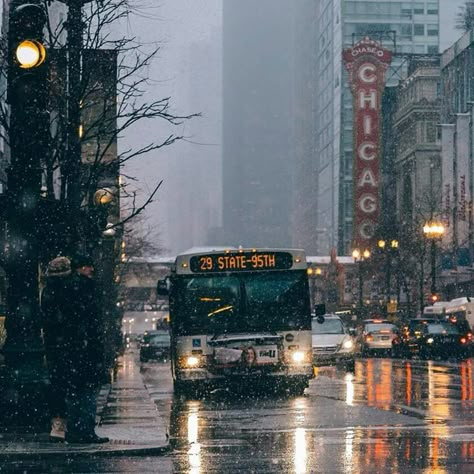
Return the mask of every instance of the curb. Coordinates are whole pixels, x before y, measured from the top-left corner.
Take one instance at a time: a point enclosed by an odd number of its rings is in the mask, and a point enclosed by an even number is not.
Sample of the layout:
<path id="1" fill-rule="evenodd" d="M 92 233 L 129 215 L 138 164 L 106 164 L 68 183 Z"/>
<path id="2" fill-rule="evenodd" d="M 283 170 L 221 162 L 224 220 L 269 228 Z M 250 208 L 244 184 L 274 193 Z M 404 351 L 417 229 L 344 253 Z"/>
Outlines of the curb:
<path id="1" fill-rule="evenodd" d="M 76 446 L 64 445 L 64 449 L 59 449 L 40 451 L 38 450 L 34 451 L 34 446 L 30 447 L 24 446 L 24 451 L 8 452 L 0 452 L 0 460 L 41 460 L 50 459 L 58 457 L 65 458 L 63 457 L 72 458 L 82 457 L 85 455 L 93 457 L 108 457 L 131 456 L 160 456 L 169 453 L 171 450 L 170 444 L 153 446 L 140 446 L 126 447 L 117 443 L 117 447 L 112 449 L 110 445 L 102 449 L 98 447 L 92 449 L 86 446 L 82 449 Z"/>

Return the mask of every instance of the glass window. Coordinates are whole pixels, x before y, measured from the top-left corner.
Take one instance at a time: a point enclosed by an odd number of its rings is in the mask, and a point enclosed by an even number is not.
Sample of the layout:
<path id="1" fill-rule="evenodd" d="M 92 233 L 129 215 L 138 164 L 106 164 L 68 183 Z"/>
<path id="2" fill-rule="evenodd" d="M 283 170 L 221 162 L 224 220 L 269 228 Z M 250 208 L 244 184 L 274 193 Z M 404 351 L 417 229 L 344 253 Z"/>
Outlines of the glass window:
<path id="1" fill-rule="evenodd" d="M 277 330 L 287 328 L 303 329 L 308 323 L 309 301 L 306 297 L 307 291 L 307 276 L 305 271 L 273 272 L 250 273 L 231 276 L 184 276 L 176 279 L 171 296 L 175 305 L 175 328 L 181 334 L 205 331 L 221 334 L 236 331 L 259 330 Z"/>
<path id="2" fill-rule="evenodd" d="M 434 3 L 428 3 L 427 6 L 427 14 L 430 15 L 437 15 L 438 13 L 438 4 Z"/>
<path id="3" fill-rule="evenodd" d="M 439 324 L 428 324 L 426 328 L 426 332 L 430 334 L 450 334 L 455 335 L 459 334 L 459 332 L 457 328 L 453 325 L 448 323 L 443 323 Z"/>
<path id="4" fill-rule="evenodd" d="M 401 35 L 407 36 L 411 36 L 412 34 L 412 24 L 402 24 L 400 29 L 401 33 Z"/>
<path id="5" fill-rule="evenodd" d="M 420 2 L 415 2 L 413 6 L 413 10 L 414 14 L 424 14 L 424 4 Z"/>
<path id="6" fill-rule="evenodd" d="M 439 50 L 437 45 L 428 45 L 428 46 L 427 50 L 428 54 L 438 54 Z"/>
<path id="7" fill-rule="evenodd" d="M 318 322 L 316 318 L 312 320 L 312 334 L 343 334 L 345 333 L 343 325 L 340 319 L 331 319 L 327 318 L 321 323 Z"/>
<path id="8" fill-rule="evenodd" d="M 439 32 L 439 30 L 438 25 L 433 24 L 431 25 L 427 25 L 427 32 L 428 36 L 438 36 Z"/>
<path id="9" fill-rule="evenodd" d="M 414 27 L 414 35 L 417 36 L 424 36 L 425 32 L 425 25 L 423 24 L 415 24 Z"/>

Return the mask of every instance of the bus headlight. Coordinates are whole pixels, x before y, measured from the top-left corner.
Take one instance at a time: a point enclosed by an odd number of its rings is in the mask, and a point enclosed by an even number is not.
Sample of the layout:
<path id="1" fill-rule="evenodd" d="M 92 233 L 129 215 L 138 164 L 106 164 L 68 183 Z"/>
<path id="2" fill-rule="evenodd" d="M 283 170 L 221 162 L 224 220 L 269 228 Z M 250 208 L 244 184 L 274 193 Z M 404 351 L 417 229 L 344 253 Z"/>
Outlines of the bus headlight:
<path id="1" fill-rule="evenodd" d="M 294 351 L 292 354 L 292 361 L 296 363 L 302 363 L 305 359 L 305 353 L 301 351 Z"/>
<path id="2" fill-rule="evenodd" d="M 198 357 L 194 356 L 190 356 L 186 358 L 186 366 L 191 367 L 196 367 L 199 365 L 200 361 L 200 360 Z"/>

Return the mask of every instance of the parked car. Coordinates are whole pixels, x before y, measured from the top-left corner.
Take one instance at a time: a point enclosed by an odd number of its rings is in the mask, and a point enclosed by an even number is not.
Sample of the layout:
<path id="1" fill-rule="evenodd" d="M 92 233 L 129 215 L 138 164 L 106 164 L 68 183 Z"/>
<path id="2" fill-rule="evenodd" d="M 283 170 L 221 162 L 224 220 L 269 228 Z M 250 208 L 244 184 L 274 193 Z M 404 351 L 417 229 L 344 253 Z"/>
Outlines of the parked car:
<path id="1" fill-rule="evenodd" d="M 364 320 L 360 333 L 359 339 L 362 355 L 368 355 L 372 353 L 391 353 L 392 349 L 392 341 L 399 336 L 399 330 L 394 324 L 387 320 L 374 319 Z"/>
<path id="2" fill-rule="evenodd" d="M 168 360 L 170 356 L 170 334 L 166 331 L 146 331 L 144 334 L 140 344 L 140 361 L 145 362 L 153 359 L 156 360 Z"/>
<path id="3" fill-rule="evenodd" d="M 468 347 L 468 339 L 462 334 L 456 326 L 446 321 L 435 321 L 433 322 L 421 323 L 413 329 L 405 349 L 407 356 L 417 355 L 425 359 L 429 359 L 437 357 L 444 358 L 448 358 L 452 357 L 463 358 L 467 357 Z"/>
<path id="4" fill-rule="evenodd" d="M 329 315 L 319 316 L 312 319 L 312 341 L 313 365 L 334 365 L 339 364 L 343 365 L 349 370 L 354 370 L 356 347 L 356 343 L 354 335 L 345 326 L 339 316 L 327 314 Z"/>

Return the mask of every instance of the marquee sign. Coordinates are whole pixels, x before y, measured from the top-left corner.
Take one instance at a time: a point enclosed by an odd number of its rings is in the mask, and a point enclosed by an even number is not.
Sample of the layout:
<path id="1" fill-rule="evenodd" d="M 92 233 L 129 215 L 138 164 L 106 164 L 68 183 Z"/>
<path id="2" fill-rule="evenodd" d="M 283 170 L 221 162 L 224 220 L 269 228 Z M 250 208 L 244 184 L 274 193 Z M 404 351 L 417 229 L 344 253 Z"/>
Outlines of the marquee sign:
<path id="1" fill-rule="evenodd" d="M 373 242 L 380 215 L 380 186 L 381 136 L 382 132 L 381 119 L 381 108 L 382 96 L 385 85 L 386 71 L 392 61 L 392 53 L 370 38 L 366 37 L 351 48 L 344 50 L 342 59 L 349 74 L 349 81 L 354 100 L 353 104 L 354 116 L 354 156 L 353 197 L 354 205 L 353 228 L 353 243 L 355 248 L 368 248 Z"/>

